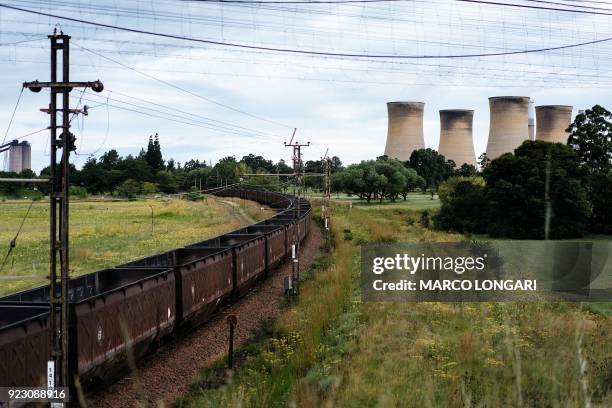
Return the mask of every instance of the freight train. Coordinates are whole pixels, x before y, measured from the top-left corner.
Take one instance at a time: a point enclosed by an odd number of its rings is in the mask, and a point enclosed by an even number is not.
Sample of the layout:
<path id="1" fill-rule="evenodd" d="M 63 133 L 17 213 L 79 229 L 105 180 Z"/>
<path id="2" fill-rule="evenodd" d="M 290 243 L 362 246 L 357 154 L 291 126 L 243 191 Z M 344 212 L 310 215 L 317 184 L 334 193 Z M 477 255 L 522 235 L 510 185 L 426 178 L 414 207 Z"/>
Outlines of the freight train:
<path id="1" fill-rule="evenodd" d="M 101 270 L 71 279 L 69 286 L 69 357 L 70 371 L 78 376 L 80 383 L 87 388 L 104 384 L 113 380 L 127 368 L 128 355 L 138 359 L 173 337 L 208 320 L 222 305 L 233 301 L 248 291 L 254 283 L 291 254 L 295 232 L 300 242 L 310 233 L 311 209 L 308 200 L 300 199 L 299 206 L 294 197 L 275 192 L 229 188 L 212 193 L 220 196 L 237 197 L 255 201 L 278 210 L 271 218 L 226 234 L 162 253 L 140 259 L 109 269 Z M 46 366 L 50 356 L 49 307 L 49 286 L 42 286 L 0 298 L 0 387 L 38 387 L 46 385 Z"/>

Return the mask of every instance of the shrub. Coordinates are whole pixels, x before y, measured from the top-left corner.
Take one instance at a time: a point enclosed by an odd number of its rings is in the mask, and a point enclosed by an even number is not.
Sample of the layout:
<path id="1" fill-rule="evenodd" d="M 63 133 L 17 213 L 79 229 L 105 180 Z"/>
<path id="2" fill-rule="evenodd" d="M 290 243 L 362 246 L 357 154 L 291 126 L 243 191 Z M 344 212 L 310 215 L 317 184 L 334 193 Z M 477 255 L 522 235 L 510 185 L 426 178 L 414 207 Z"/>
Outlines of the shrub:
<path id="1" fill-rule="evenodd" d="M 135 196 L 141 192 L 141 185 L 138 181 L 131 179 L 126 179 L 122 184 L 117 187 L 116 192 L 118 196 L 124 197 L 131 198 Z"/>
<path id="2" fill-rule="evenodd" d="M 84 187 L 73 185 L 69 187 L 69 195 L 72 196 L 76 196 L 80 198 L 87 198 L 88 196 L 88 192 L 86 188 Z"/>

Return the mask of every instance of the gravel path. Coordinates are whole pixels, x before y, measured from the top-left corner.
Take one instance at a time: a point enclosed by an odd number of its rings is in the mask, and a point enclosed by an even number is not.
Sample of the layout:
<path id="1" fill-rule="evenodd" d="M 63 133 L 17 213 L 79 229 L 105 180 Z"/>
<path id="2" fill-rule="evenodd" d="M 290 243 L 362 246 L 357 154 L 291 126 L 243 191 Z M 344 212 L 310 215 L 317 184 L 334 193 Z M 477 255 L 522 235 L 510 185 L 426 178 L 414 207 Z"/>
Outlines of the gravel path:
<path id="1" fill-rule="evenodd" d="M 152 407 L 168 406 L 178 397 L 185 394 L 189 385 L 201 368 L 211 365 L 227 353 L 227 324 L 225 320 L 227 314 L 235 314 L 238 318 L 235 336 L 236 346 L 242 345 L 256 335 L 264 322 L 279 313 L 279 305 L 283 297 L 283 278 L 291 274 L 291 262 L 285 261 L 274 273 L 255 287 L 252 291 L 235 303 L 213 317 L 209 322 L 182 338 L 175 341 L 159 350 L 158 353 L 140 362 L 136 372 L 97 394 L 89 397 L 89 407 L 111 408 L 143 406 Z M 318 254 L 322 241 L 321 231 L 313 221 L 309 235 L 301 246 L 301 270 L 307 268 Z"/>

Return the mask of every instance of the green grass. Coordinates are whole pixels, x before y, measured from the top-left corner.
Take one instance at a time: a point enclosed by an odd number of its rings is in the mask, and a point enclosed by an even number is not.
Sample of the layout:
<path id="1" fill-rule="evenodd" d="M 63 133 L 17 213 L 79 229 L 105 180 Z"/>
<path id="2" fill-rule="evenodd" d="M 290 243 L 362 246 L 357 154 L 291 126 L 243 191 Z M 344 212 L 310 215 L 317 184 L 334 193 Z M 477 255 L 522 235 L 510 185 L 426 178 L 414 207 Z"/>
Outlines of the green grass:
<path id="1" fill-rule="evenodd" d="M 131 260 L 208 238 L 241 226 L 245 221 L 265 218 L 271 214 L 270 210 L 261 211 L 259 204 L 232 198 L 235 208 L 222 205 L 217 197 L 207 197 L 206 200 L 194 202 L 174 199 L 131 201 L 108 201 L 86 202 L 72 201 L 70 209 L 70 237 L 71 241 L 70 258 L 71 274 L 74 276 L 113 266 Z M 48 273 L 49 208 L 47 202 L 39 201 L 34 204 L 18 238 L 17 245 L 0 275 L 6 279 L 0 279 L 0 293 L 5 293 L 43 283 Z M 0 204 L 0 246 L 2 258 L 26 213 L 29 203 L 24 201 L 5 201 Z"/>
<path id="2" fill-rule="evenodd" d="M 304 284 L 300 301 L 285 312 L 275 325 L 272 337 L 254 346 L 234 377 L 207 389 L 196 386 L 180 405 L 191 407 L 225 406 L 256 407 L 281 406 L 316 407 L 322 406 L 371 407 L 549 406 L 556 407 L 612 406 L 612 323 L 610 304 L 600 303 L 585 305 L 569 303 L 390 303 L 362 302 L 359 293 L 359 245 L 368 242 L 447 242 L 464 239 L 461 235 L 430 230 L 420 224 L 420 212 L 411 209 L 382 206 L 368 208 L 335 204 L 333 211 L 334 248 L 328 259 L 329 264 L 316 274 L 316 279 Z M 586 371 L 579 369 L 585 363 Z"/>
<path id="3" fill-rule="evenodd" d="M 381 208 L 396 209 L 419 210 L 426 210 L 424 209 L 434 210 L 439 208 L 441 204 L 437 195 L 435 195 L 432 201 L 430 194 L 426 194 L 415 192 L 408 194 L 406 201 L 400 196 L 396 201 L 384 200 L 382 203 L 377 200 L 373 200 L 369 203 L 353 195 L 349 196 L 343 193 L 337 194 L 332 194 L 331 198 L 334 203 L 348 205 L 366 209 L 376 209 Z M 321 198 L 321 194 L 311 194 L 307 196 L 309 198 L 317 200 Z"/>

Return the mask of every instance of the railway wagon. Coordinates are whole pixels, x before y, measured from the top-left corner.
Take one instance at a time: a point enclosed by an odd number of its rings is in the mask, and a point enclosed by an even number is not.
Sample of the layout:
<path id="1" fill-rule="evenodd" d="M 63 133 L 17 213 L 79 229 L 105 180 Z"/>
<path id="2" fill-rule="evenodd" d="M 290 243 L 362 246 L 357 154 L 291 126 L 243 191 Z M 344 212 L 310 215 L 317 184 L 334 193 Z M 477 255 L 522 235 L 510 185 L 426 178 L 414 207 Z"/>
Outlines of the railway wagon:
<path id="1" fill-rule="evenodd" d="M 233 291 L 236 296 L 240 296 L 247 292 L 253 285 L 258 277 L 266 270 L 266 254 L 265 237 L 257 234 L 238 234 L 230 233 L 187 246 L 186 248 L 232 248 L 234 267 L 232 271 L 234 284 Z"/>
<path id="2" fill-rule="evenodd" d="M 295 203 L 291 197 L 278 193 L 234 189 L 221 193 L 258 201 L 280 209 L 289 209 L 272 218 L 241 230 L 159 255 L 168 262 L 157 260 L 163 268 L 151 267 L 158 264 L 137 266 L 137 262 L 157 257 L 144 258 L 124 267 L 96 272 L 71 280 L 69 294 L 70 308 L 71 370 L 78 373 L 82 382 L 89 383 L 113 378 L 117 371 L 125 367 L 128 349 L 136 360 L 165 335 L 170 333 L 182 318 L 192 321 L 205 320 L 212 312 L 195 304 L 201 295 L 205 304 L 211 304 L 206 299 L 224 297 L 228 293 L 239 295 L 248 291 L 258 277 L 282 257 L 279 252 L 290 251 L 293 240 L 293 230 L 297 225 L 291 208 Z M 0 298 L 0 308 L 14 311 L 4 314 L 6 320 L 0 320 L 0 354 L 7 363 L 2 367 L 17 367 L 0 374 L 6 376 L 10 374 L 20 386 L 39 386 L 38 379 L 45 370 L 46 357 L 50 355 L 48 323 L 49 287 L 41 287 Z M 208 273 L 196 273 L 191 269 L 177 280 L 176 268 L 200 262 L 210 263 L 212 258 L 220 262 L 212 284 Z M 300 219 L 305 227 L 300 235 L 301 240 L 307 234 L 310 222 L 310 207 L 307 201 L 301 201 Z M 40 350 L 39 354 L 28 355 L 29 360 L 20 361 L 15 357 L 21 347 Z M 190 249 L 198 253 L 199 262 L 190 258 Z M 227 293 L 228 287 L 217 286 L 224 283 L 231 279 L 231 291 Z M 28 312 L 19 312 L 16 308 L 28 308 Z M 177 257 L 170 262 L 167 253 Z M 190 304 L 189 295 L 194 299 Z"/>
<path id="3" fill-rule="evenodd" d="M 200 247 L 196 248 L 180 248 L 144 258 L 121 265 L 122 268 L 143 267 L 156 267 L 173 268 L 175 277 L 177 325 L 196 326 L 206 321 L 217 308 L 219 304 L 229 298 L 234 287 L 233 269 L 234 265 L 232 249 L 228 247 L 217 247 L 211 248 Z"/>
<path id="4" fill-rule="evenodd" d="M 70 280 L 69 287 L 70 361 L 71 371 L 77 373 L 82 383 L 97 382 L 112 378 L 127 366 L 127 352 L 136 359 L 143 355 L 149 348 L 164 336 L 172 332 L 175 321 L 175 289 L 174 276 L 171 269 L 163 268 L 113 268 L 99 271 Z M 49 286 L 43 286 L 14 294 L 0 299 L 0 305 L 24 305 L 47 306 L 49 302 Z M 15 340 L 27 343 L 35 342 L 36 331 L 21 331 L 21 337 Z M 37 377 L 39 367 L 28 367 L 24 377 L 30 380 Z M 26 383 L 19 386 L 35 386 L 39 384 Z"/>
<path id="5" fill-rule="evenodd" d="M 45 306 L 7 305 L 9 306 L 0 306 L 0 385 L 6 387 L 21 387 L 25 386 L 38 387 L 46 385 L 46 371 L 47 361 L 50 355 L 49 308 Z"/>
<path id="6" fill-rule="evenodd" d="M 265 220 L 259 222 L 253 225 L 256 226 L 262 225 L 265 226 L 278 226 L 284 228 L 285 244 L 284 246 L 286 255 L 290 255 L 292 250 L 292 246 L 294 242 L 293 234 L 295 229 L 295 225 L 293 216 L 289 215 L 283 215 L 281 214 Z"/>
<path id="7" fill-rule="evenodd" d="M 263 235 L 265 239 L 266 250 L 265 248 L 267 270 L 270 271 L 279 264 L 286 254 L 286 231 L 283 225 L 260 225 L 256 224 L 235 231 L 232 233 L 245 234 L 254 234 Z"/>

